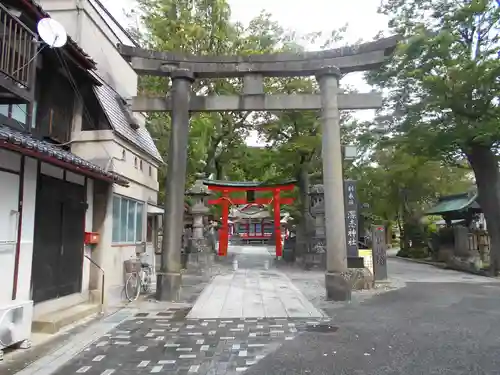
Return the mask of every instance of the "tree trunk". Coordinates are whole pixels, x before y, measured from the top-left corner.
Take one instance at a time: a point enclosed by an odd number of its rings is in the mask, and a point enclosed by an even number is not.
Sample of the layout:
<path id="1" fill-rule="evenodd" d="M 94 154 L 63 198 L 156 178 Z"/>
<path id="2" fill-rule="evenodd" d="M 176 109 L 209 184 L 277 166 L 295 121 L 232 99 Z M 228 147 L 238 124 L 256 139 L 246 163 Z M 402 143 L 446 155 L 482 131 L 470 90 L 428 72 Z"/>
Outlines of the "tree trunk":
<path id="1" fill-rule="evenodd" d="M 216 147 L 212 146 L 213 147 L 210 147 L 207 153 L 206 162 L 205 166 L 203 171 L 206 176 L 208 176 L 212 173 L 215 172 L 216 152 Z"/>
<path id="2" fill-rule="evenodd" d="M 215 159 L 214 161 L 215 177 L 216 180 L 222 180 L 224 179 L 223 170 L 223 166 L 221 162 L 219 160 Z"/>
<path id="3" fill-rule="evenodd" d="M 464 151 L 472 168 L 474 171 L 478 193 L 478 199 L 486 220 L 488 232 L 490 236 L 490 273 L 495 276 L 498 274 L 499 266 L 500 236 L 500 175 L 497 157 L 490 147 L 473 143 Z"/>
<path id="4" fill-rule="evenodd" d="M 312 219 L 309 210 L 310 205 L 309 203 L 310 199 L 309 194 L 309 178 L 308 169 L 306 164 L 300 165 L 300 170 L 298 174 L 298 183 L 297 185 L 299 190 L 300 204 L 301 210 L 300 208 L 301 216 L 297 228 L 296 251 L 296 255 L 301 255 L 307 251 L 308 237 L 312 231 L 311 227 L 312 227 L 311 223 Z"/>
<path id="5" fill-rule="evenodd" d="M 400 245 L 400 250 L 407 249 L 407 243 L 404 241 L 406 240 L 405 235 L 404 226 L 404 222 L 402 218 L 402 214 L 398 214 L 397 217 L 397 222 L 399 230 L 400 240 L 399 239 Z"/>
<path id="6" fill-rule="evenodd" d="M 309 184 L 310 186 L 309 178 L 308 169 L 305 164 L 301 168 L 299 175 L 298 184 L 299 191 L 301 202 L 301 209 L 303 217 L 305 218 L 304 222 L 306 233 L 310 231 L 311 223 L 312 218 L 310 214 L 310 207 Z"/>
<path id="7" fill-rule="evenodd" d="M 388 248 L 392 248 L 392 222 L 388 220 L 384 222 L 385 233 L 386 241 Z"/>

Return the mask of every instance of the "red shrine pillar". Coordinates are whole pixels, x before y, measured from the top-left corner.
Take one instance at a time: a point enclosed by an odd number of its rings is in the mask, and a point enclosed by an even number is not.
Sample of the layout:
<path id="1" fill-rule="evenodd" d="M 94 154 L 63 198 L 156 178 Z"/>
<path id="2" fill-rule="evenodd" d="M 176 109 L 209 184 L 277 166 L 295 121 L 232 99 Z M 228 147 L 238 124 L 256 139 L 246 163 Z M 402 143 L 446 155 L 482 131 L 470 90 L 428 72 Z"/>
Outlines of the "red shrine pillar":
<path id="1" fill-rule="evenodd" d="M 273 194 L 274 216 L 274 232 L 276 244 L 276 257 L 281 257 L 282 255 L 281 229 L 281 225 L 280 220 L 281 220 L 280 209 L 280 189 L 273 189 Z"/>
<path id="2" fill-rule="evenodd" d="M 227 256 L 229 230 L 228 226 L 229 206 L 230 205 L 229 198 L 229 190 L 223 190 L 221 202 L 222 214 L 222 220 L 221 227 L 219 231 L 219 247 L 218 252 L 219 256 Z"/>

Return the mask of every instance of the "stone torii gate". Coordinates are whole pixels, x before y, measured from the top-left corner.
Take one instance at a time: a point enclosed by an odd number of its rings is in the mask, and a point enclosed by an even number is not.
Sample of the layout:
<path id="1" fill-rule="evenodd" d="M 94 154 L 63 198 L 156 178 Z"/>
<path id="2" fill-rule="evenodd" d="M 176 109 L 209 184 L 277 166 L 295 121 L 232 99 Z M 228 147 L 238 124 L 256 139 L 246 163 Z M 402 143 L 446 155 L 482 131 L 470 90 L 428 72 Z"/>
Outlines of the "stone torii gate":
<path id="1" fill-rule="evenodd" d="M 181 269 L 180 254 L 182 233 L 185 185 L 190 112 L 229 111 L 273 111 L 296 110 L 322 110 L 322 146 L 327 252 L 327 268 L 325 279 L 327 298 L 335 300 L 348 300 L 352 296 L 347 263 L 343 185 L 342 155 L 340 139 L 339 110 L 375 109 L 381 106 L 382 98 L 378 93 L 348 94 L 339 92 L 339 78 L 345 73 L 377 69 L 394 50 L 400 38 L 396 36 L 355 46 L 315 52 L 307 52 L 295 54 L 283 53 L 242 56 L 187 56 L 174 53 L 153 51 L 122 45 L 118 46 L 121 54 L 130 61 L 134 70 L 140 75 L 163 76 L 170 77 L 172 81 L 171 93 L 162 97 L 137 97 L 133 99 L 131 110 L 141 112 L 171 112 L 172 123 L 166 184 L 165 212 L 161 269 L 157 283 L 157 298 L 161 300 L 174 300 L 178 298 L 181 281 Z M 263 93 L 263 77 L 300 77 L 315 76 L 319 84 L 321 94 L 268 95 Z M 214 79 L 219 78 L 243 78 L 243 89 L 240 95 L 226 96 L 210 95 L 206 96 L 193 94 L 192 85 L 196 79 Z"/>

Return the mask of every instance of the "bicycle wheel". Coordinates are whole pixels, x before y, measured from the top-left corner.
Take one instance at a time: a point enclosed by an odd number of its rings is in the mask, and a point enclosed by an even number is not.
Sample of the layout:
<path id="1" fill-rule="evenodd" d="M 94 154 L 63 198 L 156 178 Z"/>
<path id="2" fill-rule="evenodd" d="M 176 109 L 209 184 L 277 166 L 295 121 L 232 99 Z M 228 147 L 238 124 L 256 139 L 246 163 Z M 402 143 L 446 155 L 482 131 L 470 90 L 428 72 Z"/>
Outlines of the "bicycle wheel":
<path id="1" fill-rule="evenodd" d="M 140 293 L 140 279 L 137 274 L 138 273 L 132 273 L 127 279 L 127 281 L 125 287 L 125 293 L 126 297 L 129 301 L 133 301 L 137 299 Z"/>
<path id="2" fill-rule="evenodd" d="M 141 283 L 142 289 L 144 293 L 150 293 L 152 289 L 151 287 L 152 281 L 151 273 L 152 274 L 150 267 L 145 269 L 144 268 L 142 274 Z"/>

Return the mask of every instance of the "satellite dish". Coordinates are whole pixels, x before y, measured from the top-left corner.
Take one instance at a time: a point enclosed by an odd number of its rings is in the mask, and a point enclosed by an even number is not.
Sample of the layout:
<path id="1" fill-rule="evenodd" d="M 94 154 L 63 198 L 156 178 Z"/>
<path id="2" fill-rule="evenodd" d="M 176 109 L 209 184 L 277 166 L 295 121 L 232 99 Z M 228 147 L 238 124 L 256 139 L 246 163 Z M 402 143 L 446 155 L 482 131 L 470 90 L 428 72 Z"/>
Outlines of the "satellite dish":
<path id="1" fill-rule="evenodd" d="M 67 34 L 64 28 L 60 23 L 55 20 L 51 18 L 43 18 L 38 22 L 37 26 L 37 30 L 39 35 L 43 42 L 44 42 L 52 48 L 58 48 L 62 47 L 66 44 L 67 40 Z"/>

